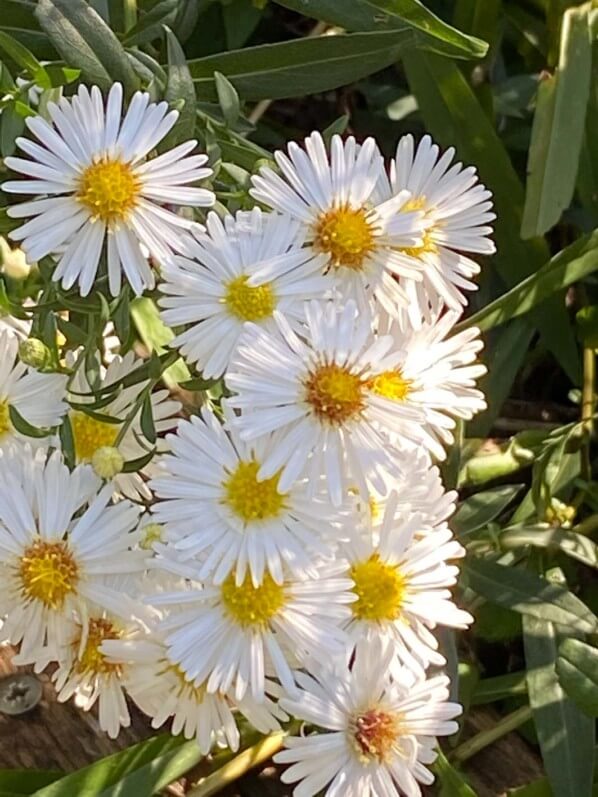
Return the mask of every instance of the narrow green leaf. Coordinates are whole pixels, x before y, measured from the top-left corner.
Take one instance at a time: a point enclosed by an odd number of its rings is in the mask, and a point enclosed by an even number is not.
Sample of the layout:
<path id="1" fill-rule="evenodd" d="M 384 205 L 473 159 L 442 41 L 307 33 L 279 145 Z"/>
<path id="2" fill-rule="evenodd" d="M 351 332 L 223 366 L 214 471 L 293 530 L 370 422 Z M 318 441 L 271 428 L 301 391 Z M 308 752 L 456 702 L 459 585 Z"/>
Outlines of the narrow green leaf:
<path id="1" fill-rule="evenodd" d="M 50 88 L 52 84 L 46 70 L 32 52 L 17 40 L 4 31 L 0 30 L 0 50 L 4 51 L 17 65 L 28 72 L 33 80 L 42 88 Z"/>
<path id="2" fill-rule="evenodd" d="M 0 794 L 13 792 L 12 793 L 20 795 L 28 795 L 62 777 L 64 773 L 57 771 L 27 769 L 29 770 L 14 769 L 16 770 L 0 770 Z"/>
<path id="3" fill-rule="evenodd" d="M 344 135 L 351 117 L 347 114 L 343 114 L 334 121 L 326 128 L 322 132 L 322 136 L 325 142 L 330 143 L 330 141 L 334 135 Z"/>
<path id="4" fill-rule="evenodd" d="M 527 189 L 521 228 L 522 238 L 528 238 L 542 234 L 555 225 L 563 212 L 570 204 L 574 191 L 585 124 L 586 111 L 589 95 L 592 53 L 588 9 L 574 8 L 566 11 L 563 18 L 559 61 L 556 73 L 540 81 L 529 153 Z"/>
<path id="5" fill-rule="evenodd" d="M 440 787 L 438 793 L 438 797 L 477 797 L 477 794 L 469 785 L 462 774 L 450 764 L 445 755 L 439 749 L 437 758 L 433 768 L 435 773 L 438 778 Z"/>
<path id="6" fill-rule="evenodd" d="M 512 502 L 521 490 L 522 485 L 504 485 L 474 494 L 462 502 L 450 522 L 451 527 L 457 537 L 463 538 L 484 527 L 497 518 Z"/>
<path id="7" fill-rule="evenodd" d="M 141 429 L 145 437 L 150 443 L 154 443 L 156 439 L 156 433 L 153 415 L 153 410 L 151 398 L 148 394 L 144 401 L 141 412 L 140 421 Z"/>
<path id="8" fill-rule="evenodd" d="M 553 624 L 537 617 L 523 615 L 524 642 L 529 700 L 534 713 L 534 721 L 546 772 L 555 795 L 559 797 L 590 797 L 593 777 L 595 733 L 594 720 L 584 715 L 566 695 L 559 683 L 555 667 L 559 642 L 557 632 Z"/>
<path id="9" fill-rule="evenodd" d="M 542 778 L 529 784 L 513 789 L 509 789 L 507 793 L 508 797 L 554 797 L 554 794 L 550 786 L 550 783 L 547 778 Z"/>
<path id="10" fill-rule="evenodd" d="M 476 592 L 499 606 L 546 621 L 556 623 L 584 633 L 594 633 L 598 628 L 598 620 L 589 608 L 573 594 L 561 586 L 547 581 L 534 574 L 515 567 L 504 566 L 494 562 L 471 556 L 462 568 L 467 578 L 468 585 Z"/>
<path id="11" fill-rule="evenodd" d="M 14 102 L 2 109 L 0 116 L 0 153 L 3 158 L 14 154 L 16 150 L 16 138 L 22 134 L 25 128 L 25 120 L 23 116 L 17 112 Z"/>
<path id="12" fill-rule="evenodd" d="M 123 44 L 127 46 L 139 45 L 143 43 L 149 42 L 161 36 L 162 30 L 162 25 L 171 26 L 174 22 L 176 17 L 179 4 L 179 0 L 161 0 L 152 6 L 150 10 L 146 12 L 140 9 L 139 19 L 135 25 L 127 31 L 123 39 Z"/>
<path id="13" fill-rule="evenodd" d="M 249 3 L 244 0 L 231 0 L 222 6 L 222 15 L 226 37 L 227 49 L 231 50 L 243 47 L 256 28 L 260 21 L 264 12 L 264 7 L 258 7 L 258 3 Z"/>
<path id="14" fill-rule="evenodd" d="M 182 102 L 183 104 L 179 111 L 179 119 L 163 143 L 163 148 L 169 148 L 194 136 L 196 115 L 196 100 L 195 89 L 184 51 L 173 32 L 165 27 L 168 60 L 167 81 L 165 95 L 166 100 L 172 105 Z"/>
<path id="15" fill-rule="evenodd" d="M 536 272 L 525 279 L 513 288 L 457 326 L 457 330 L 476 325 L 484 332 L 519 316 L 524 315 L 543 302 L 553 294 L 562 290 L 570 285 L 583 279 L 598 269 L 598 231 L 583 236 L 567 247 L 563 249 Z"/>
<path id="16" fill-rule="evenodd" d="M 527 690 L 526 673 L 524 671 L 483 679 L 478 682 L 471 701 L 472 705 L 482 705 L 494 702 L 518 695 L 526 694 Z"/>
<path id="17" fill-rule="evenodd" d="M 395 62 L 405 47 L 413 44 L 414 38 L 410 29 L 394 33 L 367 33 L 336 35 L 333 41 L 327 36 L 316 37 L 256 46 L 188 61 L 198 98 L 217 101 L 214 72 L 218 71 L 226 75 L 243 100 L 276 99 L 301 96 L 336 88 L 355 81 L 380 70 Z"/>
<path id="18" fill-rule="evenodd" d="M 34 15 L 36 4 L 34 0 L 1 0 L 0 28 L 19 41 L 31 50 L 36 53 L 38 58 L 51 61 L 56 55 L 53 47 L 51 46 Z"/>
<path id="19" fill-rule="evenodd" d="M 162 734 L 100 760 L 89 766 L 72 773 L 35 792 L 35 797 L 70 797 L 88 795 L 96 797 L 121 797 L 125 795 L 150 795 L 156 793 L 182 775 L 198 762 L 202 757 L 195 740 L 187 742 L 181 737 L 174 737 L 169 734 Z"/>
<path id="20" fill-rule="evenodd" d="M 559 647 L 556 668 L 560 684 L 569 696 L 584 713 L 592 717 L 598 717 L 598 651 L 595 647 L 573 638 L 568 638 L 562 642 Z"/>
<path id="21" fill-rule="evenodd" d="M 143 469 L 153 458 L 156 452 L 155 448 L 145 454 L 133 460 L 125 461 L 121 473 L 135 473 Z"/>
<path id="22" fill-rule="evenodd" d="M 557 528 L 548 530 L 544 527 L 523 526 L 518 528 L 505 529 L 500 536 L 501 545 L 509 549 L 519 547 L 529 546 L 560 551 L 590 567 L 598 568 L 598 546 L 588 538 L 570 530 Z"/>
<path id="23" fill-rule="evenodd" d="M 239 96 L 235 88 L 224 75 L 217 71 L 214 74 L 214 80 L 219 104 L 226 122 L 231 128 L 235 125 L 240 115 L 240 105 Z"/>
<path id="24" fill-rule="evenodd" d="M 114 81 L 121 81 L 125 92 L 129 95 L 139 88 L 139 82 L 128 56 L 116 36 L 96 11 L 83 0 L 39 0 L 36 12 L 41 25 L 66 62 L 81 69 L 87 79 L 98 83 L 106 92 Z"/>
<path id="25" fill-rule="evenodd" d="M 18 411 L 11 403 L 9 406 L 9 415 L 11 424 L 17 432 L 28 437 L 37 438 L 43 438 L 49 436 L 52 430 L 47 428 L 43 428 L 37 427 L 29 423 Z"/>
<path id="26" fill-rule="evenodd" d="M 449 25 L 434 14 L 417 0 L 351 0 L 351 2 L 338 2 L 338 0 L 275 0 L 279 4 L 310 17 L 328 22 L 352 32 L 395 31 L 413 30 L 417 35 L 418 45 L 426 49 L 457 58 L 470 58 L 483 57 L 487 50 L 487 43 L 466 34 Z"/>

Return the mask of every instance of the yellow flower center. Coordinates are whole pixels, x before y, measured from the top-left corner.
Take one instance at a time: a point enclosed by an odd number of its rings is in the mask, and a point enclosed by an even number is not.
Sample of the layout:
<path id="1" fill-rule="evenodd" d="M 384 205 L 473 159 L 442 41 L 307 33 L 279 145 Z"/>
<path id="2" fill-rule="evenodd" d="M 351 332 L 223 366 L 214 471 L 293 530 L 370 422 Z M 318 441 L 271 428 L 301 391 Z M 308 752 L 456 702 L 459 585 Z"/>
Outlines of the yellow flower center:
<path id="1" fill-rule="evenodd" d="M 361 759 L 365 761 L 375 761 L 382 763 L 391 757 L 400 733 L 399 715 L 378 708 L 368 710 L 356 717 L 350 727 L 353 745 Z"/>
<path id="2" fill-rule="evenodd" d="M 185 700 L 192 700 L 198 705 L 202 703 L 205 698 L 207 691 L 205 683 L 195 686 L 192 680 L 189 680 L 187 675 L 179 665 L 167 662 L 163 672 L 170 672 L 175 676 L 177 683 L 177 696 Z"/>
<path id="3" fill-rule="evenodd" d="M 221 596 L 227 614 L 240 626 L 262 628 L 267 625 L 284 605 L 286 600 L 284 587 L 275 583 L 270 574 L 265 574 L 261 585 L 256 588 L 248 574 L 240 586 L 236 586 L 234 574 L 231 574 L 221 586 Z"/>
<path id="4" fill-rule="evenodd" d="M 9 405 L 7 400 L 3 400 L 5 401 L 0 401 L 0 439 L 12 431 L 12 425 L 10 420 Z"/>
<path id="5" fill-rule="evenodd" d="M 333 265 L 337 267 L 343 266 L 350 269 L 358 271 L 362 269 L 365 260 L 374 248 L 374 231 L 371 223 L 367 217 L 367 212 L 365 208 L 356 209 L 345 205 L 324 212 L 316 222 L 314 232 L 314 246 L 320 251 L 330 255 Z"/>
<path id="6" fill-rule="evenodd" d="M 253 287 L 248 285 L 248 276 L 242 275 L 229 282 L 226 287 L 224 302 L 230 314 L 242 321 L 259 321 L 272 316 L 276 303 L 275 293 L 270 283 L 266 283 L 262 285 Z"/>
<path id="7" fill-rule="evenodd" d="M 141 538 L 139 544 L 142 549 L 147 550 L 151 550 L 156 542 L 163 542 L 164 530 L 162 525 L 158 523 L 149 523 L 141 529 Z"/>
<path id="8" fill-rule="evenodd" d="M 106 447 L 114 447 L 120 425 L 101 421 L 83 412 L 72 412 L 70 418 L 76 458 L 78 462 L 90 462 L 98 449 Z"/>
<path id="9" fill-rule="evenodd" d="M 364 406 L 364 391 L 365 383 L 359 375 L 353 373 L 345 367 L 334 364 L 319 366 L 314 372 L 310 374 L 305 384 L 306 392 L 306 400 L 311 406 L 315 414 L 319 419 L 339 426 L 359 414 Z"/>
<path id="10" fill-rule="evenodd" d="M 353 592 L 357 595 L 357 600 L 351 604 L 353 614 L 358 620 L 377 621 L 394 621 L 400 616 L 405 589 L 405 582 L 397 567 L 383 563 L 377 554 L 373 554 L 368 560 L 356 563 L 351 567 L 350 576 L 354 582 Z"/>
<path id="11" fill-rule="evenodd" d="M 407 212 L 411 212 L 421 210 L 425 208 L 427 203 L 426 197 L 422 195 L 412 197 L 400 210 L 401 213 Z"/>
<path id="12" fill-rule="evenodd" d="M 433 239 L 432 235 L 433 229 L 429 229 L 422 234 L 423 241 L 422 245 L 415 247 L 405 247 L 400 250 L 410 256 L 418 259 L 421 255 L 428 253 L 433 254 L 438 251 L 437 245 Z"/>
<path id="13" fill-rule="evenodd" d="M 62 541 L 47 541 L 38 539 L 24 550 L 18 566 L 18 571 L 23 595 L 30 600 L 38 600 L 51 609 L 61 609 L 68 594 L 75 591 L 79 580 L 79 568 L 66 542 Z"/>
<path id="14" fill-rule="evenodd" d="M 86 168 L 79 180 L 77 199 L 90 210 L 94 218 L 98 218 L 107 223 L 123 220 L 136 205 L 140 191 L 140 182 L 130 164 L 117 160 L 103 159 Z"/>
<path id="15" fill-rule="evenodd" d="M 285 508 L 285 500 L 286 496 L 278 492 L 279 475 L 258 482 L 257 475 L 261 465 L 255 461 L 239 462 L 235 471 L 222 484 L 225 491 L 223 502 L 229 506 L 235 514 L 246 523 L 278 517 Z"/>
<path id="16" fill-rule="evenodd" d="M 95 675 L 102 675 L 113 673 L 119 676 L 122 672 L 122 664 L 110 662 L 100 649 L 103 642 L 107 640 L 117 640 L 122 635 L 112 622 L 104 618 L 90 618 L 87 637 L 83 650 L 80 654 L 75 668 L 77 672 Z M 80 639 L 74 642 L 78 653 L 80 645 Z"/>
<path id="17" fill-rule="evenodd" d="M 368 387 L 372 392 L 385 398 L 397 401 L 404 401 L 409 394 L 411 387 L 412 381 L 404 378 L 400 369 L 382 372 L 368 381 Z"/>

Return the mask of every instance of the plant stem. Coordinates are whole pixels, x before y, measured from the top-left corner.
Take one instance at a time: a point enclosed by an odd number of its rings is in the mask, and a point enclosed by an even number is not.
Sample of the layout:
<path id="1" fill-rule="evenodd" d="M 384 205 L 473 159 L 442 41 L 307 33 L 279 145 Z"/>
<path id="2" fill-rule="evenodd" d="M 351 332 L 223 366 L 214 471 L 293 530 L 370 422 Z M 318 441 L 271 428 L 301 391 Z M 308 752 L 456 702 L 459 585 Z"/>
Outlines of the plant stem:
<path id="1" fill-rule="evenodd" d="M 525 705 L 504 717 L 491 728 L 481 732 L 459 745 L 449 756 L 451 762 L 461 764 L 501 738 L 522 725 L 532 717 L 532 710 L 529 705 Z"/>
<path id="2" fill-rule="evenodd" d="M 581 414 L 584 430 L 587 434 L 587 444 L 584 446 L 581 465 L 582 477 L 585 481 L 590 481 L 592 477 L 590 455 L 590 444 L 594 429 L 595 381 L 595 352 L 593 348 L 588 347 L 584 347 L 583 354 L 583 380 L 581 410 Z"/>
<path id="3" fill-rule="evenodd" d="M 256 744 L 243 751 L 207 777 L 187 793 L 187 797 L 209 797 L 216 794 L 227 785 L 242 777 L 246 772 L 264 762 L 281 749 L 285 737 L 287 733 L 283 731 L 271 734 Z"/>
<path id="4" fill-rule="evenodd" d="M 137 0 L 123 0 L 123 21 L 125 34 L 137 23 Z"/>

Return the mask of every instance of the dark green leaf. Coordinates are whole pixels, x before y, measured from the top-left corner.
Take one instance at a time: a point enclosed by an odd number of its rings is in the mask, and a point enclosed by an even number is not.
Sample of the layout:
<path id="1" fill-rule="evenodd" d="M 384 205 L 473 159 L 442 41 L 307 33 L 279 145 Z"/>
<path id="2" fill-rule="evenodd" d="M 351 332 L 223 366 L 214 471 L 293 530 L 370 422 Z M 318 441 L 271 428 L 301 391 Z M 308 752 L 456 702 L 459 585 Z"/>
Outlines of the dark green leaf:
<path id="1" fill-rule="evenodd" d="M 439 749 L 437 758 L 433 768 L 435 773 L 438 778 L 440 787 L 438 793 L 438 797 L 477 797 L 477 794 L 469 785 L 462 774 L 451 765 L 444 754 Z"/>
<path id="2" fill-rule="evenodd" d="M 49 436 L 51 433 L 51 429 L 36 427 L 29 423 L 18 411 L 13 405 L 9 405 L 9 415 L 11 424 L 17 432 L 26 436 L 34 438 L 41 438 Z"/>
<path id="3" fill-rule="evenodd" d="M 135 473 L 143 469 L 152 459 L 156 452 L 155 448 L 138 458 L 125 462 L 121 472 L 126 473 Z"/>
<path id="4" fill-rule="evenodd" d="M 522 485 L 504 485 L 478 493 L 468 498 L 461 503 L 452 519 L 450 524 L 456 536 L 463 538 L 484 527 L 497 518 L 512 502 L 521 489 Z"/>
<path id="5" fill-rule="evenodd" d="M 471 701 L 472 705 L 482 705 L 505 699 L 517 695 L 526 694 L 527 690 L 526 673 L 523 671 L 480 680 L 477 685 Z"/>
<path id="6" fill-rule="evenodd" d="M 598 568 L 598 546 L 588 538 L 570 530 L 557 528 L 553 529 L 548 529 L 541 527 L 522 526 L 517 528 L 507 529 L 500 534 L 500 544 L 506 548 L 529 546 L 560 551 L 582 563 L 594 568 Z"/>
<path id="7" fill-rule="evenodd" d="M 66 62 L 81 69 L 88 81 L 96 83 L 104 90 L 108 90 L 114 81 L 120 81 L 123 85 L 125 92 L 129 95 L 139 88 L 139 82 L 127 54 L 115 35 L 102 19 L 100 15 L 83 0 L 39 0 L 36 12 L 41 25 Z"/>
<path id="8" fill-rule="evenodd" d="M 139 19 L 135 25 L 127 31 L 123 39 L 123 44 L 130 46 L 152 41 L 160 36 L 162 31 L 162 25 L 172 25 L 176 17 L 179 0 L 161 0 L 153 5 L 149 11 L 144 12 L 140 9 Z"/>
<path id="9" fill-rule="evenodd" d="M 71 797 L 87 795 L 95 797 L 113 797 L 150 795 L 156 793 L 182 775 L 198 762 L 202 757 L 195 740 L 187 742 L 181 737 L 173 737 L 169 734 L 163 734 L 102 759 L 35 792 L 35 797 Z"/>
<path id="10" fill-rule="evenodd" d="M 559 647 L 556 668 L 560 684 L 569 696 L 585 714 L 594 717 L 598 717 L 598 650 L 594 647 L 572 637 L 563 641 Z"/>
<path id="11" fill-rule="evenodd" d="M 190 61 L 189 65 L 198 98 L 216 101 L 217 95 L 213 74 L 217 71 L 224 73 L 244 100 L 275 99 L 302 96 L 340 87 L 378 71 L 395 62 L 406 46 L 413 44 L 413 33 L 407 30 L 395 33 L 371 33 L 336 35 L 333 42 L 326 36 L 263 45 L 214 55 Z"/>
<path id="12" fill-rule="evenodd" d="M 534 713 L 535 726 L 545 768 L 555 795 L 559 797 L 582 797 L 591 795 L 593 774 L 595 734 L 594 721 L 582 713 L 567 697 L 559 683 L 555 668 L 558 646 L 557 631 L 552 623 L 540 618 L 527 615 L 523 617 L 525 652 L 529 700 Z"/>
<path id="13" fill-rule="evenodd" d="M 463 58 L 483 57 L 487 50 L 487 44 L 483 41 L 467 35 L 447 24 L 429 10 L 419 0 L 353 0 L 344 3 L 337 0 L 276 0 L 279 4 L 305 15 L 327 22 L 354 32 L 369 31 L 400 31 L 411 30 L 416 33 L 419 46 L 446 55 Z"/>
<path id="14" fill-rule="evenodd" d="M 515 567 L 503 566 L 494 562 L 470 556 L 463 569 L 471 589 L 499 606 L 527 615 L 569 627 L 583 633 L 594 633 L 598 628 L 598 620 L 587 606 L 564 587 L 547 581 L 534 574 Z"/>
<path id="15" fill-rule="evenodd" d="M 27 71 L 34 82 L 42 88 L 51 88 L 51 81 L 45 69 L 31 51 L 17 40 L 4 31 L 0 30 L 0 50 L 7 54 L 19 67 Z"/>
<path id="16" fill-rule="evenodd" d="M 0 152 L 3 158 L 14 154 L 16 150 L 16 138 L 24 133 L 25 125 L 25 120 L 23 116 L 17 112 L 13 102 L 4 108 L 0 115 Z"/>
<path id="17" fill-rule="evenodd" d="M 130 290 L 125 286 L 115 306 L 112 311 L 112 318 L 116 334 L 123 345 L 128 340 L 130 332 Z"/>
<path id="18" fill-rule="evenodd" d="M 34 0 L 2 0 L 1 5 L 0 27 L 31 50 L 36 53 L 38 58 L 52 60 L 56 54 L 39 25 L 34 14 L 36 4 Z"/>
<path id="19" fill-rule="evenodd" d="M 28 795 L 62 777 L 64 773 L 57 771 L 36 770 L 32 769 L 22 770 L 14 769 L 16 770 L 0 770 L 0 795 L 7 793 L 11 793 L 17 795 Z"/>
<path id="20" fill-rule="evenodd" d="M 71 422 L 69 415 L 67 414 L 63 419 L 59 431 L 59 435 L 61 444 L 61 448 L 65 461 L 70 468 L 74 468 L 76 461 L 75 445 Z"/>
<path id="21" fill-rule="evenodd" d="M 543 302 L 551 295 L 586 277 L 598 269 L 598 231 L 580 238 L 560 251 L 536 272 L 462 323 L 458 325 L 458 329 L 474 325 L 479 327 L 483 332 L 528 312 Z"/>
<path id="22" fill-rule="evenodd" d="M 226 122 L 230 127 L 234 127 L 240 115 L 240 103 L 237 91 L 227 78 L 217 70 L 214 74 L 214 80 L 219 104 Z"/>
<path id="23" fill-rule="evenodd" d="M 563 17 L 560 58 L 556 74 L 540 81 L 529 153 L 527 189 L 521 229 L 522 238 L 528 238 L 542 234 L 555 225 L 572 199 L 576 180 L 584 130 L 587 103 L 589 96 L 592 53 L 589 24 L 589 10 L 576 8 L 567 10 Z"/>
<path id="24" fill-rule="evenodd" d="M 147 395 L 143 403 L 140 420 L 141 429 L 145 437 L 150 443 L 154 443 L 156 439 L 156 433 L 153 415 L 153 409 L 150 395 Z"/>
<path id="25" fill-rule="evenodd" d="M 165 98 L 170 104 L 183 103 L 179 111 L 179 118 L 176 125 L 164 141 L 163 145 L 166 149 L 193 137 L 195 129 L 196 111 L 196 99 L 194 86 L 185 54 L 174 33 L 170 29 L 165 28 L 168 62 L 167 80 Z"/>
<path id="26" fill-rule="evenodd" d="M 326 128 L 322 132 L 322 136 L 325 142 L 329 143 L 331 139 L 334 135 L 342 135 L 346 131 L 350 118 L 349 114 L 344 114 L 339 117 Z"/>

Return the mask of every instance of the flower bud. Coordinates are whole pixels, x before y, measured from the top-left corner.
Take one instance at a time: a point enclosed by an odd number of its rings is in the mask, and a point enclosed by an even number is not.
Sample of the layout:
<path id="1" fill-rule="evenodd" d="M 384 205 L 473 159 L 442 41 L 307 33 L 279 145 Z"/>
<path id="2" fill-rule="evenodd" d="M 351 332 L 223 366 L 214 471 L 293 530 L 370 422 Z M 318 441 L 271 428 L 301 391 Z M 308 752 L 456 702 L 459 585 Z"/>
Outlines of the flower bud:
<path id="1" fill-rule="evenodd" d="M 30 338 L 22 341 L 19 345 L 19 357 L 22 362 L 27 365 L 37 369 L 41 369 L 49 363 L 51 356 L 50 351 L 43 341 L 36 338 Z"/>
<path id="2" fill-rule="evenodd" d="M 93 455 L 91 461 L 92 467 L 97 475 L 106 480 L 112 479 L 122 471 L 124 464 L 124 460 L 117 448 L 110 446 L 104 446 L 97 449 Z"/>

